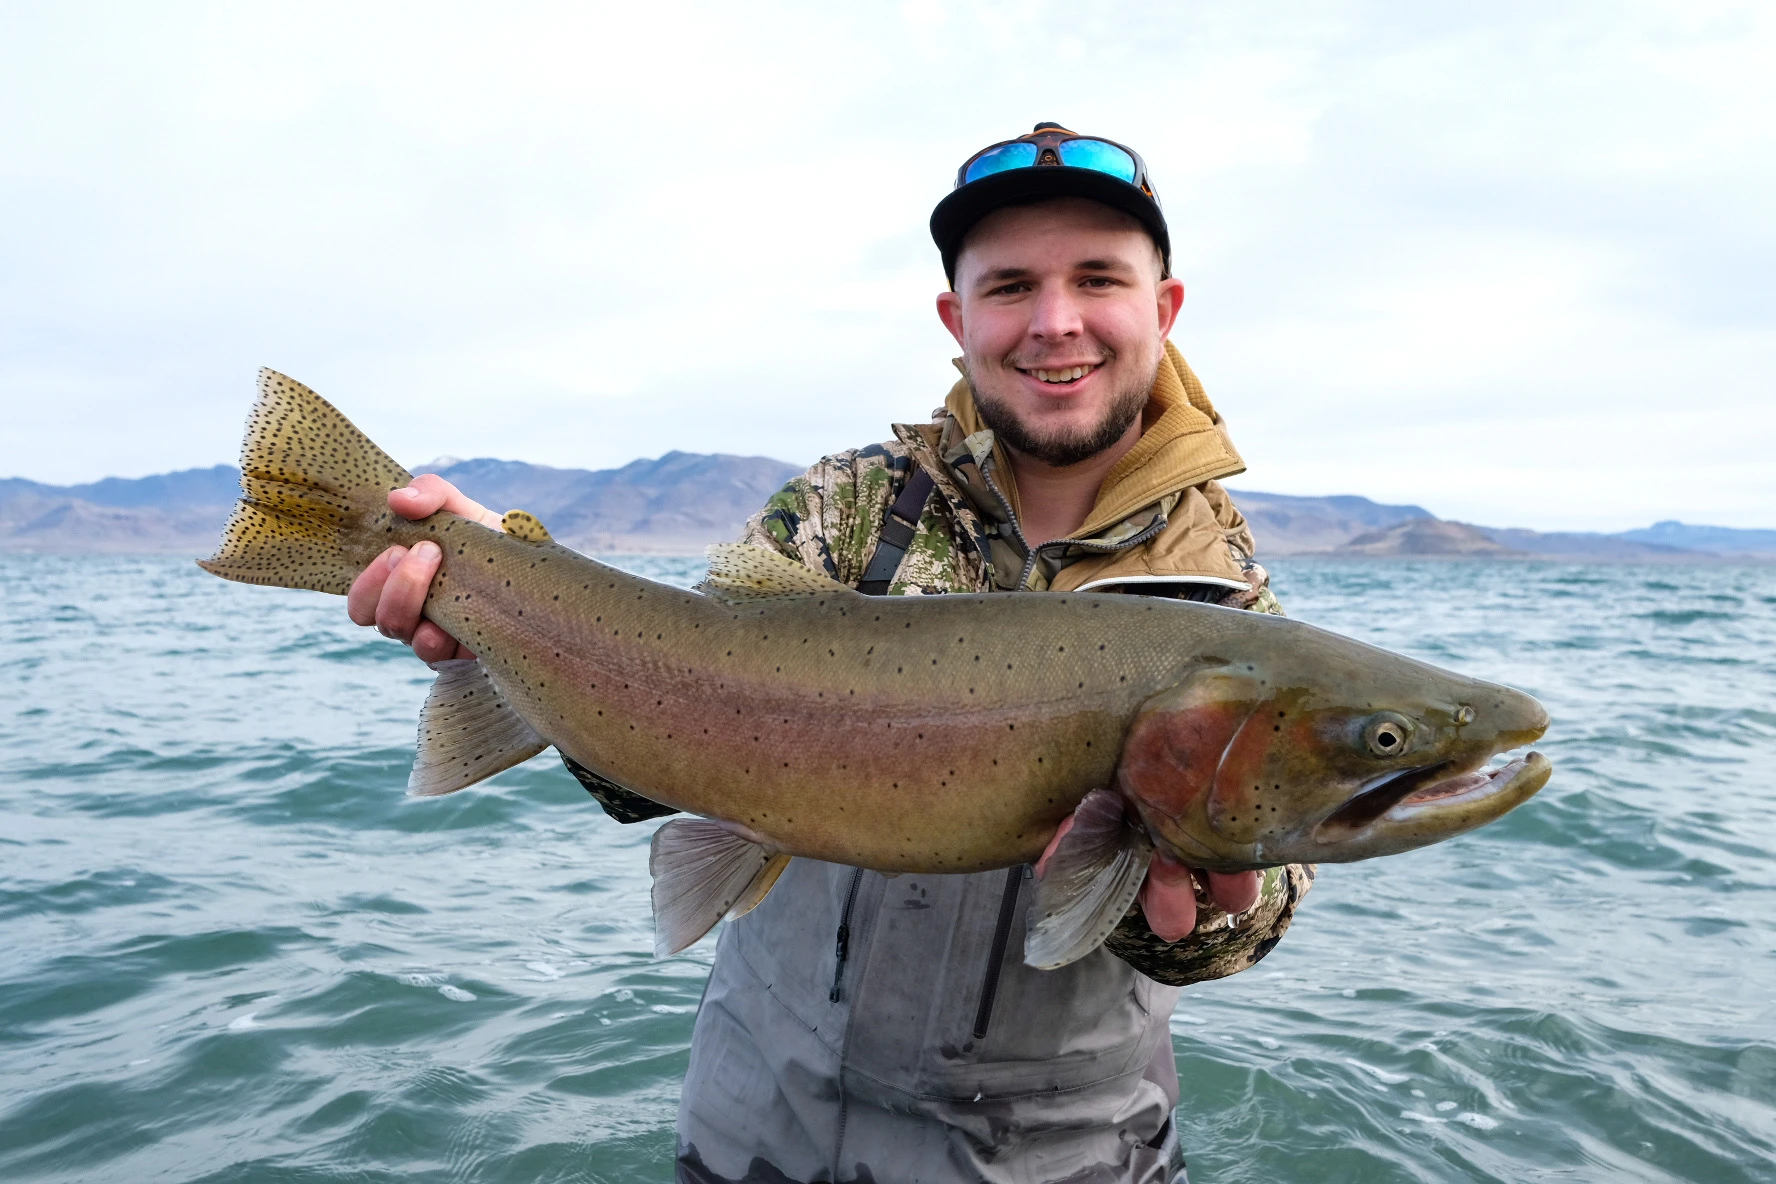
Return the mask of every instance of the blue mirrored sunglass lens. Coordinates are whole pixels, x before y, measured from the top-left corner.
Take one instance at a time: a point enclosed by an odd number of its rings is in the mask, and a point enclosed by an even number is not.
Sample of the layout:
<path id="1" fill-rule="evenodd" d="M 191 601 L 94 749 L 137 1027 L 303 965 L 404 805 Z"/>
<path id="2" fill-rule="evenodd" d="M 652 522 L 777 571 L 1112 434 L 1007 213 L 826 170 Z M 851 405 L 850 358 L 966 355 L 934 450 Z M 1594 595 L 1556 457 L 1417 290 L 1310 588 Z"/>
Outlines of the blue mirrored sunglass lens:
<path id="1" fill-rule="evenodd" d="M 1036 145 L 1028 142 L 1014 142 L 997 147 L 984 153 L 969 164 L 964 176 L 964 183 L 972 182 L 981 178 L 1009 170 L 1030 167 L 1036 162 L 1038 150 Z"/>
<path id="2" fill-rule="evenodd" d="M 1121 148 L 1103 141 L 1088 139 L 1064 141 L 1057 147 L 1063 165 L 1093 170 L 1116 177 L 1132 184 L 1136 177 L 1136 165 L 1130 154 Z"/>

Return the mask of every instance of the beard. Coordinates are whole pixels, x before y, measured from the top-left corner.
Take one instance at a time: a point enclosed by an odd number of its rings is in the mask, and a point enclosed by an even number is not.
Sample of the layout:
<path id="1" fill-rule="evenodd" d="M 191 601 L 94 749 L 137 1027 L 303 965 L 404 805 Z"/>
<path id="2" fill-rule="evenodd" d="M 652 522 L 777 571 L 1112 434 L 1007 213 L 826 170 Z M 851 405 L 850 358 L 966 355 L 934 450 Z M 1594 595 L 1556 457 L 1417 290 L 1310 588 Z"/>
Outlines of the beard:
<path id="1" fill-rule="evenodd" d="M 1108 449 L 1120 440 L 1144 410 L 1157 374 L 1157 365 L 1145 381 L 1117 391 L 1097 423 L 1077 429 L 1040 432 L 1018 419 L 1010 407 L 988 395 L 970 377 L 970 384 L 974 389 L 976 408 L 982 420 L 1006 446 L 1045 465 L 1061 469 L 1080 463 Z"/>

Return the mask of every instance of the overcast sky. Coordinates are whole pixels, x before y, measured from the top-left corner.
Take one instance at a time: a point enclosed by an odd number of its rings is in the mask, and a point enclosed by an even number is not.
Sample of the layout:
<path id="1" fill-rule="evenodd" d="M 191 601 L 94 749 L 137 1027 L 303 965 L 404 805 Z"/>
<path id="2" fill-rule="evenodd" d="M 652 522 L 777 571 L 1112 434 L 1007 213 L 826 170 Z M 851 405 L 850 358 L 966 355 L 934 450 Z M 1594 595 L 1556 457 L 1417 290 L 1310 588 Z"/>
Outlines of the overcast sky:
<path id="1" fill-rule="evenodd" d="M 598 468 L 675 449 L 769 455 L 796 462 L 883 438 L 890 420 L 924 418 L 953 380 L 951 344 L 931 308 L 943 275 L 924 223 L 964 156 L 1046 118 L 1129 142 L 1145 156 L 1166 206 L 1188 299 L 1174 338 L 1206 383 L 1251 468 L 1235 485 L 1288 493 L 1359 493 L 1485 524 L 1614 529 L 1665 519 L 1776 527 L 1776 120 L 1776 24 L 1766 3 L 1331 3 L 679 4 L 604 4 L 0 5 L 0 474 L 63 483 L 232 461 L 261 364 L 311 384 L 408 464 L 449 453 Z"/>

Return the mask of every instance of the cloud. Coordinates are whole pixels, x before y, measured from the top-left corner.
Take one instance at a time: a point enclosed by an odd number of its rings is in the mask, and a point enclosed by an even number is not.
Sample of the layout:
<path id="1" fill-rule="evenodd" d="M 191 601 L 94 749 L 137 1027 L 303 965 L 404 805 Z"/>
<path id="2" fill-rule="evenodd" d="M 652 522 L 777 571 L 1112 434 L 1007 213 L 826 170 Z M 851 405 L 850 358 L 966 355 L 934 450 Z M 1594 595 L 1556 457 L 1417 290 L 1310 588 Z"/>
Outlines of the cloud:
<path id="1" fill-rule="evenodd" d="M 1254 9 L 1203 3 L 1138 3 L 1081 11 L 1056 4 L 664 5 L 15 7 L 0 16 L 0 113 L 10 137 L 0 168 L 0 471 L 58 482 L 216 462 L 232 456 L 257 365 L 280 367 L 326 393 L 399 457 L 484 453 L 568 465 L 609 465 L 676 447 L 797 459 L 881 438 L 889 420 L 923 417 L 951 382 L 950 343 L 930 310 L 942 277 L 923 222 L 969 151 L 1049 117 L 1135 143 L 1155 170 L 1191 296 L 1176 336 L 1231 422 L 1257 488 L 1363 492 L 1481 521 L 1546 526 L 1627 526 L 1670 515 L 1750 526 L 1776 521 L 1776 415 L 1762 398 L 1776 353 L 1771 267 L 1771 21 L 1756 5 L 1296 4 Z"/>

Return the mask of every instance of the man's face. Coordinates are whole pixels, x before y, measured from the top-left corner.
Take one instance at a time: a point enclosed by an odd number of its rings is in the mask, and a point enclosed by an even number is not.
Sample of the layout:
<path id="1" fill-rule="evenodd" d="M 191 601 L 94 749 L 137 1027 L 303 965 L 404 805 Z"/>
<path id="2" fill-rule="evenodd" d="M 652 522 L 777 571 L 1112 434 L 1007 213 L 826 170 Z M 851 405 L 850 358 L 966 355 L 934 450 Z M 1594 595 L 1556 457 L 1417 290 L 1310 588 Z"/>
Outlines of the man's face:
<path id="1" fill-rule="evenodd" d="M 1155 244 L 1133 219 L 1098 202 L 1064 197 L 1032 206 L 1003 208 L 987 216 L 970 231 L 956 264 L 956 290 L 938 296 L 938 313 L 960 345 L 982 418 L 1007 445 L 1037 461 L 1057 467 L 1078 463 L 1128 437 L 1145 404 L 1169 333 L 1183 301 L 1182 283 L 1162 278 Z"/>

